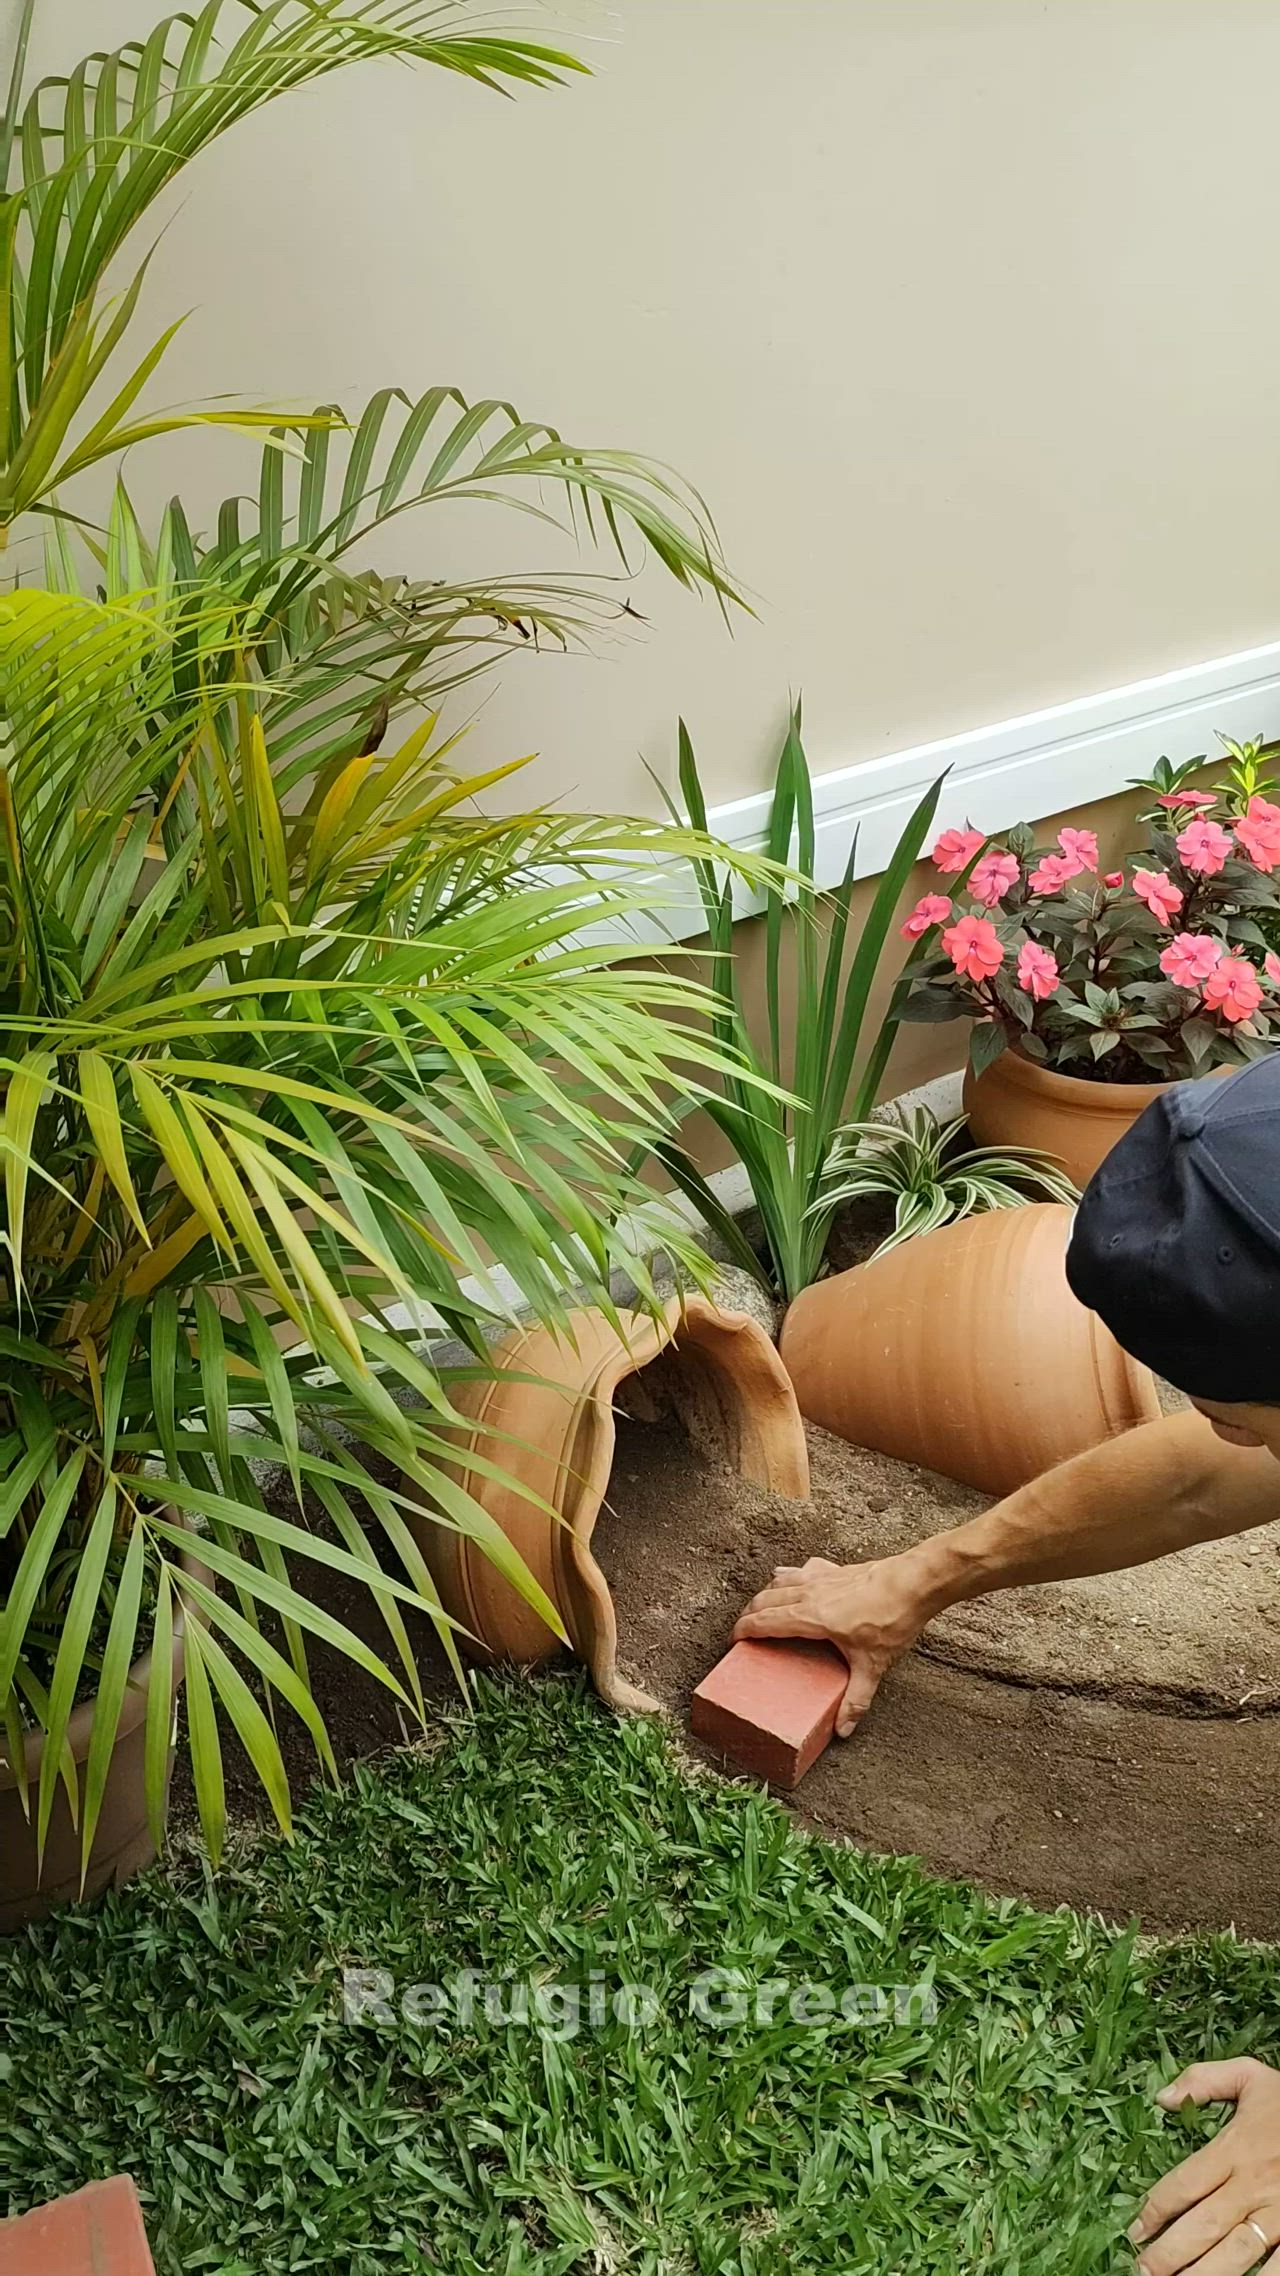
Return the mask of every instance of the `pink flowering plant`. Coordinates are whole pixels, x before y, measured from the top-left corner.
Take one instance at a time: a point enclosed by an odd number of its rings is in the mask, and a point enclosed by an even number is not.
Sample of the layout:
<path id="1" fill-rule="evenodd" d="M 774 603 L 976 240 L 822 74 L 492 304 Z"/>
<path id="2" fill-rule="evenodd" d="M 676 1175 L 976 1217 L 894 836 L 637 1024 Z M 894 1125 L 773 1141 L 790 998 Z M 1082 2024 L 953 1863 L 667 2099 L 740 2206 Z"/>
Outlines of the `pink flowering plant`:
<path id="1" fill-rule="evenodd" d="M 1261 746 L 1227 744 L 1229 767 L 1216 787 L 1201 789 L 1190 779 L 1205 770 L 1203 757 L 1175 769 L 1165 759 L 1140 787 L 1153 793 L 1142 852 L 1116 869 L 1104 872 L 1095 833 L 1065 826 L 1048 849 L 1022 824 L 995 840 L 974 828 L 944 830 L 932 849 L 936 880 L 900 929 L 914 950 L 902 983 L 901 1015 L 915 1020 L 972 1019 L 971 1061 L 979 1072 L 1010 1046 L 1045 1066 L 1103 1081 L 1132 1082 L 1187 1078 L 1256 1057 L 1280 1040 L 1280 812 Z"/>

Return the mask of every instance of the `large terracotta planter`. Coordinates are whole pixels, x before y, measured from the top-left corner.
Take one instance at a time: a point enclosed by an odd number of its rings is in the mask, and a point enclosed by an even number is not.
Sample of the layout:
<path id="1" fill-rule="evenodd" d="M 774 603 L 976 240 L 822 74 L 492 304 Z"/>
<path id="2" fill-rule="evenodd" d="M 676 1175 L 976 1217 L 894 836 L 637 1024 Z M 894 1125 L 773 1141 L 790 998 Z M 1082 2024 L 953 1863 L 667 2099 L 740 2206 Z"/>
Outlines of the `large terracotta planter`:
<path id="1" fill-rule="evenodd" d="M 1063 1265 L 1072 1212 L 1061 1204 L 1039 1204 L 991 1212 L 915 1237 L 887 1255 L 818 1283 L 791 1304 L 779 1346 L 804 1416 L 843 1437 L 1002 1496 L 1077 1452 L 1160 1414 L 1153 1378 L 1073 1296 Z"/>
<path id="2" fill-rule="evenodd" d="M 618 1674 L 616 1614 L 606 1578 L 591 1553 L 591 1536 L 609 1481 L 615 1446 L 614 1397 L 623 1381 L 658 1362 L 653 1374 L 695 1438 L 750 1481 L 791 1499 L 808 1497 L 808 1461 L 802 1422 L 791 1383 L 768 1336 L 756 1322 L 692 1296 L 683 1308 L 674 1299 L 661 1323 L 639 1314 L 623 1314 L 621 1335 L 600 1313 L 583 1309 L 570 1316 L 571 1342 L 534 1325 L 509 1337 L 493 1355 L 505 1373 L 461 1388 L 454 1405 L 474 1419 L 467 1444 L 506 1472 L 510 1485 L 459 1468 L 454 1472 L 502 1529 L 556 1607 L 575 1652 L 587 1663 L 601 1696 L 618 1707 L 652 1709 L 657 1703 Z M 465 1624 L 477 1656 L 537 1664 L 560 1650 L 559 1640 L 473 1541 L 425 1515 L 413 1527 L 447 1611 Z M 560 1514 L 550 1517 L 519 1488 L 531 1490 Z"/>
<path id="3" fill-rule="evenodd" d="M 58 1785 L 41 1868 L 38 1864 L 35 1826 L 24 1814 L 10 1758 L 0 1741 L 0 1934 L 11 1934 L 46 1916 L 57 1906 L 120 1884 L 155 1861 L 156 1851 L 148 1827 L 144 1778 L 145 1731 L 151 1664 L 150 1652 L 135 1663 L 130 1672 L 87 1875 L 81 1887 L 81 1845 L 62 1784 Z M 88 1700 L 72 1711 L 67 1740 L 82 1784 L 90 1742 L 94 1703 Z M 43 1734 L 33 1732 L 26 1742 L 25 1755 L 32 1814 L 43 1751 Z M 184 1674 L 184 1612 L 179 1603 L 174 1608 L 174 1694 Z"/>
<path id="4" fill-rule="evenodd" d="M 974 1143 L 981 1145 L 1017 1145 L 1039 1149 L 1058 1157 L 1074 1182 L 1082 1189 L 1111 1149 L 1168 1084 L 1116 1084 L 1093 1081 L 1041 1067 L 1014 1050 L 1006 1050 L 979 1077 L 967 1070 L 962 1099 Z"/>

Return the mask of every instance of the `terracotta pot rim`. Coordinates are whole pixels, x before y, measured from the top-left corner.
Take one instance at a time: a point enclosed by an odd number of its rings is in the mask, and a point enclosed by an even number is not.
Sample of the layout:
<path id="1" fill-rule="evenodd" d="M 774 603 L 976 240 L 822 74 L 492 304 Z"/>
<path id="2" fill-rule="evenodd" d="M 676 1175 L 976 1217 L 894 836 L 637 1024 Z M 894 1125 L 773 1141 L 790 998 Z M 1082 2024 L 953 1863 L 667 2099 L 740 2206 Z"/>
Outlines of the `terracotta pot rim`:
<path id="1" fill-rule="evenodd" d="M 982 1081 L 985 1075 L 1003 1071 L 1007 1079 L 1022 1087 L 1056 1093 L 1065 1105 L 1069 1100 L 1078 1107 L 1090 1101 L 1098 1112 L 1131 1112 L 1135 1107 L 1148 1105 L 1170 1088 L 1179 1077 L 1145 1083 L 1107 1083 L 1045 1067 L 1026 1056 L 1014 1044 L 978 1076 L 969 1075 L 972 1081 Z"/>
<path id="2" fill-rule="evenodd" d="M 129 1667 L 115 1741 L 116 1746 L 139 1726 L 147 1712 L 153 1652 L 149 1649 Z M 97 1698 L 96 1694 L 74 1706 L 67 1727 L 67 1743 L 77 1767 L 87 1759 Z M 186 1610 L 180 1594 L 174 1605 L 172 1629 L 175 1670 L 175 1689 L 183 1674 Z M 29 1781 L 39 1777 L 46 1734 L 32 1729 L 25 1738 L 23 1747 Z M 13 1790 L 18 1786 L 4 1740 L 0 1737 L 0 1793 Z M 183 1566 L 207 1581 L 210 1577 L 194 1553 L 183 1553 Z M 172 1510 L 165 1513 L 174 1524 L 183 1524 L 183 1520 Z"/>
<path id="3" fill-rule="evenodd" d="M 616 1391 L 673 1345 L 694 1406 L 704 1394 L 727 1461 L 743 1478 L 795 1499 L 808 1497 L 808 1452 L 794 1390 L 772 1339 L 754 1319 L 692 1292 L 671 1297 L 658 1316 L 625 1311 L 614 1321 L 595 1308 L 574 1309 L 566 1336 L 531 1321 L 502 1341 L 496 1372 L 481 1384 L 463 1386 L 457 1400 L 467 1450 L 486 1450 L 499 1465 L 498 1478 L 477 1480 L 472 1488 L 556 1606 L 571 1648 L 586 1662 L 600 1695 L 615 1708 L 653 1712 L 660 1703 L 618 1672 L 617 1618 L 609 1583 L 591 1548 L 596 1519 L 606 1495 L 616 1451 Z M 555 1633 L 499 1573 L 473 1538 L 435 1526 L 425 1512 L 411 1523 L 445 1604 L 482 1655 L 540 1665 L 560 1649 Z M 532 1483 L 541 1508 L 521 1490 Z"/>

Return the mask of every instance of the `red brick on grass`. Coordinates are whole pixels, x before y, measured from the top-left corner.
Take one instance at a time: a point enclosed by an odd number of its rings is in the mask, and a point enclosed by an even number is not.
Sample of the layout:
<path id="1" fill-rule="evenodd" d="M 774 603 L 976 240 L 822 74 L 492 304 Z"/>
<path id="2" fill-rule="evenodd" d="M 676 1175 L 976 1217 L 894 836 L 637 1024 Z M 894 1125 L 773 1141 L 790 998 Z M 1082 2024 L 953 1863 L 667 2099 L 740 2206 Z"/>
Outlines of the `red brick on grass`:
<path id="1" fill-rule="evenodd" d="M 92 2183 L 71 2196 L 36 2209 L 12 2221 L 0 2222 L 0 2269 L 4 2276 L 155 2276 L 133 2181 L 122 2176 Z"/>
<path id="2" fill-rule="evenodd" d="M 821 1642 L 747 1639 L 734 1645 L 692 1694 L 692 1729 L 696 1735 L 743 1770 L 784 1789 L 795 1788 L 830 1741 L 849 1676 L 847 1662 L 833 1646 Z"/>

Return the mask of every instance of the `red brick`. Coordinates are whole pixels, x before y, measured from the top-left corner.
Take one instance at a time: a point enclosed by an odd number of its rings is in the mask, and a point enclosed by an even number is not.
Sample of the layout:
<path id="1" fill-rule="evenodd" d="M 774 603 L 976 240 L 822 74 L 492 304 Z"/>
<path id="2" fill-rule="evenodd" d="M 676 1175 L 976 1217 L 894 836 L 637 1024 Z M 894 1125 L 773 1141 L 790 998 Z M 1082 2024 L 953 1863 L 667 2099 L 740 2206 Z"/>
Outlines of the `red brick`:
<path id="1" fill-rule="evenodd" d="M 848 1682 L 848 1664 L 833 1646 L 820 1642 L 751 1639 L 736 1643 L 693 1693 L 691 1726 L 695 1734 L 741 1769 L 789 1791 L 799 1783 L 833 1736 L 837 1714 Z"/>
<path id="2" fill-rule="evenodd" d="M 17 2219 L 0 2223 L 0 2269 L 4 2276 L 155 2276 L 133 2181 L 123 2176 L 92 2183 L 73 2195 L 34 2210 Z"/>

